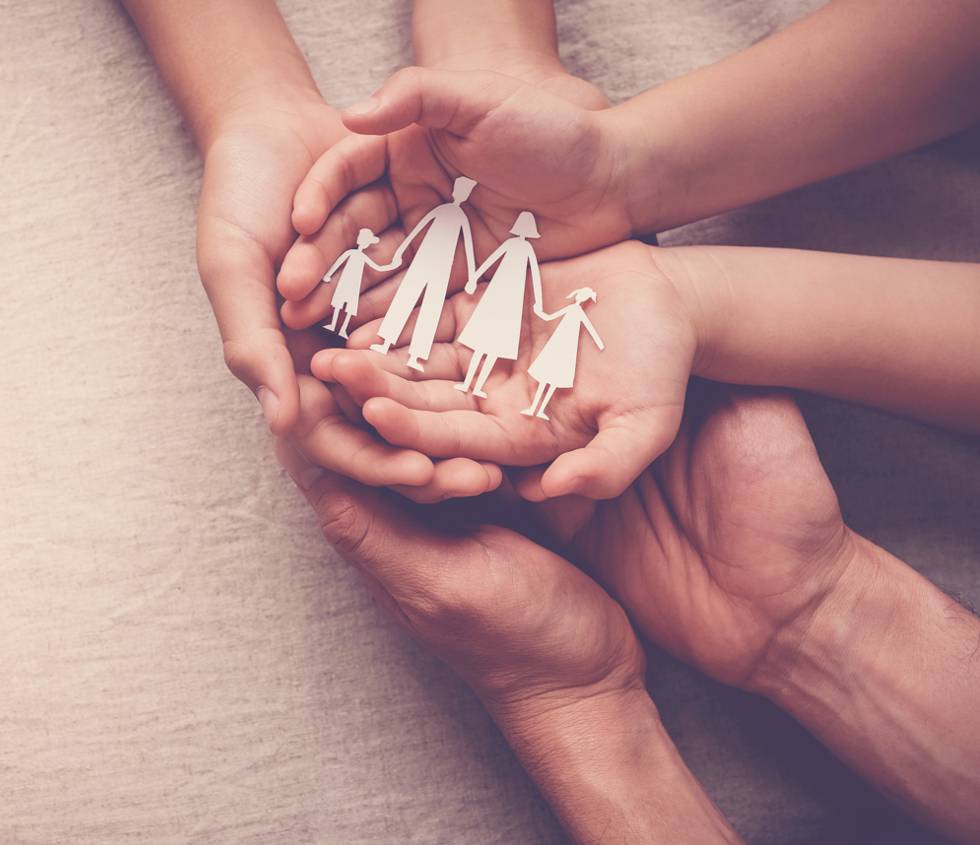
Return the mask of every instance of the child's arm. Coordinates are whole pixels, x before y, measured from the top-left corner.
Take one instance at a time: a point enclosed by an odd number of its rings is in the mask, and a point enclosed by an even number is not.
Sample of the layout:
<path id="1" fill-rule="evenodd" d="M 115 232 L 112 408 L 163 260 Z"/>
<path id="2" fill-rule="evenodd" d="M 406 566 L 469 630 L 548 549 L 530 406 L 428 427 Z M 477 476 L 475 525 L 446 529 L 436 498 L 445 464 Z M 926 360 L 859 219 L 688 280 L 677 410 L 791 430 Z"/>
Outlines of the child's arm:
<path id="1" fill-rule="evenodd" d="M 734 383 L 787 386 L 865 403 L 968 431 L 980 431 L 980 264 L 869 257 L 793 250 L 731 247 L 650 248 L 653 258 L 687 300 L 699 341 L 692 371 L 707 378 Z"/>
<path id="2" fill-rule="evenodd" d="M 250 387 L 259 399 L 271 429 L 282 435 L 297 421 L 299 394 L 295 369 L 281 329 L 274 293 L 275 269 L 292 237 L 288 216 L 289 201 L 314 157 L 344 136 L 337 115 L 325 103 L 273 0 L 123 0 L 190 126 L 206 163 L 198 217 L 198 267 L 222 336 L 225 359 L 232 372 Z"/>
<path id="3" fill-rule="evenodd" d="M 828 177 L 919 146 L 971 125 L 980 115 L 980 2 L 965 0 L 834 0 L 813 14 L 736 55 L 655 88 L 605 113 L 619 122 L 632 150 L 625 166 L 634 176 L 625 180 L 634 232 L 669 228 Z"/>

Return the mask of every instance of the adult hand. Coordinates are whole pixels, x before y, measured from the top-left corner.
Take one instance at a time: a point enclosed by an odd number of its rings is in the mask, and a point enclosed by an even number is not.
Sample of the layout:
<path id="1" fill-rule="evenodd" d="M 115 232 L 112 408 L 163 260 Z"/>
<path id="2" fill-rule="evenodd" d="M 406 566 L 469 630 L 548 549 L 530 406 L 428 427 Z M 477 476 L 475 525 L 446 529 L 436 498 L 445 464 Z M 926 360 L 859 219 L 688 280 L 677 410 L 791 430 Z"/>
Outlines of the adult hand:
<path id="1" fill-rule="evenodd" d="M 305 462 L 289 443 L 280 440 L 277 454 L 314 508 L 326 539 L 362 571 L 378 598 L 412 634 L 445 660 L 472 685 L 575 841 L 730 843 L 738 840 L 678 756 L 643 685 L 643 653 L 621 608 L 578 568 L 511 529 L 487 520 L 516 524 L 513 508 L 489 498 L 420 509 L 384 491 L 368 489 Z"/>
<path id="2" fill-rule="evenodd" d="M 853 553 L 854 539 L 844 525 L 833 488 L 823 470 L 808 430 L 794 402 L 784 395 L 743 391 L 692 382 L 685 419 L 674 445 L 618 499 L 596 503 L 570 498 L 541 503 L 539 512 L 558 538 L 576 551 L 576 559 L 626 605 L 641 630 L 669 650 L 722 681 L 748 688 L 758 687 L 778 649 L 791 649 L 795 639 L 844 573 Z M 522 492 L 531 498 L 541 498 L 539 469 L 522 480 Z"/>
<path id="3" fill-rule="evenodd" d="M 420 507 L 380 490 L 369 488 L 305 462 L 294 441 L 280 441 L 276 452 L 317 513 L 325 537 L 348 560 L 365 573 L 383 601 L 411 633 L 459 672 L 473 687 L 493 713 L 500 713 L 530 697 L 560 705 L 564 698 L 643 689 L 644 656 L 624 612 L 592 579 L 558 556 L 497 521 L 517 525 L 519 511 L 499 497 Z"/>

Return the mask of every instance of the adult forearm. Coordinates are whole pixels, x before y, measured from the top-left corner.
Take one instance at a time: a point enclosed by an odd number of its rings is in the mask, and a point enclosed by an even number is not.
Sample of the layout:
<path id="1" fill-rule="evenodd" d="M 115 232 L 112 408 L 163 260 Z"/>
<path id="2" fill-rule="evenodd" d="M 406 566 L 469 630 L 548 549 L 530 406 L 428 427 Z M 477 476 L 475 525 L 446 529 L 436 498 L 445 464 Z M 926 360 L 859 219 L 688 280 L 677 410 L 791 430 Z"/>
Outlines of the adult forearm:
<path id="1" fill-rule="evenodd" d="M 968 0 L 835 0 L 805 19 L 727 59 L 656 88 L 612 110 L 625 135 L 644 139 L 630 158 L 630 204 L 636 230 L 662 229 L 700 218 L 840 173 L 927 143 L 971 124 L 980 117 L 980 3 Z"/>
<path id="2" fill-rule="evenodd" d="M 282 96 L 295 91 L 317 91 L 306 62 L 291 36 L 273 0 L 121 0 L 137 27 L 188 122 L 200 148 L 205 149 L 222 118 L 255 96 Z"/>
<path id="3" fill-rule="evenodd" d="M 416 64 L 427 66 L 442 64 L 463 57 L 469 62 L 488 68 L 496 67 L 495 58 L 499 61 L 503 56 L 519 54 L 551 56 L 557 58 L 557 39 L 553 0 L 414 0 L 412 33 Z"/>
<path id="4" fill-rule="evenodd" d="M 686 247 L 653 251 L 655 258 L 692 298 L 689 308 L 698 323 L 699 347 L 694 367 L 699 376 L 732 383 L 791 387 L 857 401 L 969 431 L 980 431 L 980 264 L 883 258 L 793 250 L 726 247 Z"/>
<path id="5" fill-rule="evenodd" d="M 740 841 L 684 764 L 661 723 L 655 707 L 644 689 L 630 692 L 592 696 L 565 703 L 529 701 L 504 709 L 490 708 L 511 745 L 549 803 L 576 842 L 657 845 L 732 843 Z"/>
<path id="6" fill-rule="evenodd" d="M 785 635 L 770 656 L 771 664 L 760 689 L 802 722 L 841 757 L 894 799 L 960 841 L 975 842 L 980 835 L 980 688 L 980 620 L 902 562 L 862 538 L 854 537 L 853 558 L 840 582 L 810 618 Z"/>

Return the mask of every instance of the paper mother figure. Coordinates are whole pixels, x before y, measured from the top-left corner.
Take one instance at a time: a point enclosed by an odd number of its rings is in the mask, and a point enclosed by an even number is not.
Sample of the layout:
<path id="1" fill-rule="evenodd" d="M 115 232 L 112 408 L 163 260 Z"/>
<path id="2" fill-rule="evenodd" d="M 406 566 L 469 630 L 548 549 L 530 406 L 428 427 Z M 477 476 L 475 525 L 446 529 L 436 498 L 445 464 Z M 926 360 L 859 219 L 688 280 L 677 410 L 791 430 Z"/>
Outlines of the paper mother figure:
<path id="1" fill-rule="evenodd" d="M 451 202 L 438 206 L 427 213 L 408 235 L 395 253 L 393 265 L 400 266 L 405 249 L 427 228 L 378 331 L 381 341 L 370 348 L 385 354 L 398 339 L 420 298 L 421 304 L 409 347 L 408 367 L 423 372 L 421 361 L 429 356 L 445 301 L 459 239 L 463 242 L 467 273 L 470 279 L 475 269 L 475 262 L 471 229 L 466 215 L 460 206 L 467 200 L 477 182 L 461 175 L 455 180 Z"/>
<path id="2" fill-rule="evenodd" d="M 473 385 L 473 396 L 487 398 L 484 386 L 498 359 L 516 360 L 518 356 L 527 278 L 531 277 L 535 313 L 543 317 L 541 276 L 534 249 L 528 238 L 540 238 L 534 217 L 529 211 L 519 213 L 511 232 L 514 237 L 503 242 L 474 273 L 465 288 L 467 294 L 475 294 L 478 279 L 499 261 L 499 265 L 471 316 L 458 338 L 458 342 L 474 350 L 464 382 L 454 385 L 456 389 L 466 393 Z M 482 366 L 474 386 L 473 382 L 482 361 Z"/>
<path id="3" fill-rule="evenodd" d="M 552 314 L 543 315 L 544 320 L 560 319 L 558 326 L 528 369 L 528 373 L 539 383 L 530 406 L 520 412 L 525 416 L 535 416 L 544 420 L 550 419 L 544 411 L 557 388 L 569 388 L 573 385 L 576 369 L 580 330 L 584 326 L 601 352 L 604 348 L 604 344 L 585 312 L 582 303 L 589 300 L 595 302 L 598 294 L 587 286 L 571 292 L 568 297 L 573 303 Z"/>

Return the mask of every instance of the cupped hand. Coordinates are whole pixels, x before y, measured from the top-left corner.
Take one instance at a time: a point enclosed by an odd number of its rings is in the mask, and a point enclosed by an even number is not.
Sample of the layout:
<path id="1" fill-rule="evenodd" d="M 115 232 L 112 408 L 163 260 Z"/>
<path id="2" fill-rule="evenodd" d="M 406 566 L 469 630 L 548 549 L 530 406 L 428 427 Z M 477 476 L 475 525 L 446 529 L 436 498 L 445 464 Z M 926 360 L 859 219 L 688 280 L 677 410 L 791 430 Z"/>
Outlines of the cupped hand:
<path id="1" fill-rule="evenodd" d="M 631 231 L 618 181 L 621 152 L 599 116 L 608 102 L 594 86 L 563 71 L 556 63 L 508 66 L 508 74 L 462 70 L 409 68 L 396 73 L 375 96 L 373 111 L 349 110 L 343 119 L 356 134 L 320 157 L 296 193 L 292 221 L 302 236 L 284 260 L 277 284 L 287 301 L 282 311 L 286 323 L 297 328 L 309 325 L 327 313 L 329 296 L 315 288 L 332 260 L 352 243 L 360 226 L 380 231 L 399 219 L 410 229 L 425 213 L 449 197 L 454 178 L 463 174 L 480 182 L 464 206 L 472 224 L 478 262 L 503 241 L 521 210 L 533 211 L 543 235 L 538 250 L 541 258 L 570 256 L 625 239 Z"/>
<path id="2" fill-rule="evenodd" d="M 275 285 L 276 269 L 297 235 L 289 222 L 293 194 L 315 160 L 347 134 L 335 111 L 328 107 L 316 91 L 277 91 L 257 94 L 254 100 L 230 113 L 212 133 L 206 145 L 204 178 L 199 208 L 197 236 L 198 267 L 222 335 L 225 360 L 232 372 L 256 393 L 272 431 L 282 434 L 295 424 L 299 414 L 299 395 L 295 372 L 281 327 Z"/>
<path id="3" fill-rule="evenodd" d="M 504 525 L 519 526 L 519 515 L 499 496 L 420 508 L 384 490 L 370 489 L 304 461 L 291 444 L 280 439 L 277 454 L 315 510 L 326 540 L 362 571 L 380 599 L 410 632 L 464 677 L 498 718 L 532 698 L 547 710 L 584 697 L 643 689 L 644 656 L 624 612 L 594 581 L 568 562 Z"/>
<path id="4" fill-rule="evenodd" d="M 787 396 L 693 382 L 684 424 L 673 447 L 616 500 L 597 503 L 573 497 L 541 503 L 538 514 L 560 543 L 626 607 L 638 628 L 667 649 L 724 682 L 760 691 L 772 683 L 805 634 L 809 619 L 833 591 L 853 556 L 854 537 L 844 525 L 835 495 L 798 408 Z"/>
<path id="5" fill-rule="evenodd" d="M 506 465 L 529 466 L 554 461 L 541 478 L 539 489 L 548 497 L 576 493 L 594 498 L 616 497 L 672 442 L 681 421 L 686 386 L 696 348 L 695 328 L 686 301 L 655 261 L 656 250 L 632 241 L 583 256 L 542 266 L 543 310 L 553 312 L 568 304 L 568 293 L 587 286 L 597 291 L 597 302 L 582 305 L 605 346 L 602 352 L 582 329 L 574 387 L 557 391 L 547 408 L 548 420 L 523 415 L 539 385 L 527 370 L 560 322 L 543 320 L 528 307 L 517 361 L 498 360 L 484 388 L 486 399 L 455 389 L 467 373 L 474 352 L 457 340 L 478 300 L 463 292 L 450 298 L 423 378 L 405 367 L 403 351 L 394 347 L 386 357 L 364 349 L 373 340 L 377 325 L 369 322 L 351 337 L 349 350 L 326 350 L 313 358 L 312 373 L 325 381 L 342 385 L 363 408 L 364 418 L 391 444 L 437 457 L 464 457 Z M 364 312 L 370 314 L 381 309 L 387 299 L 383 286 L 366 299 Z M 410 338 L 411 321 L 401 340 Z"/>

